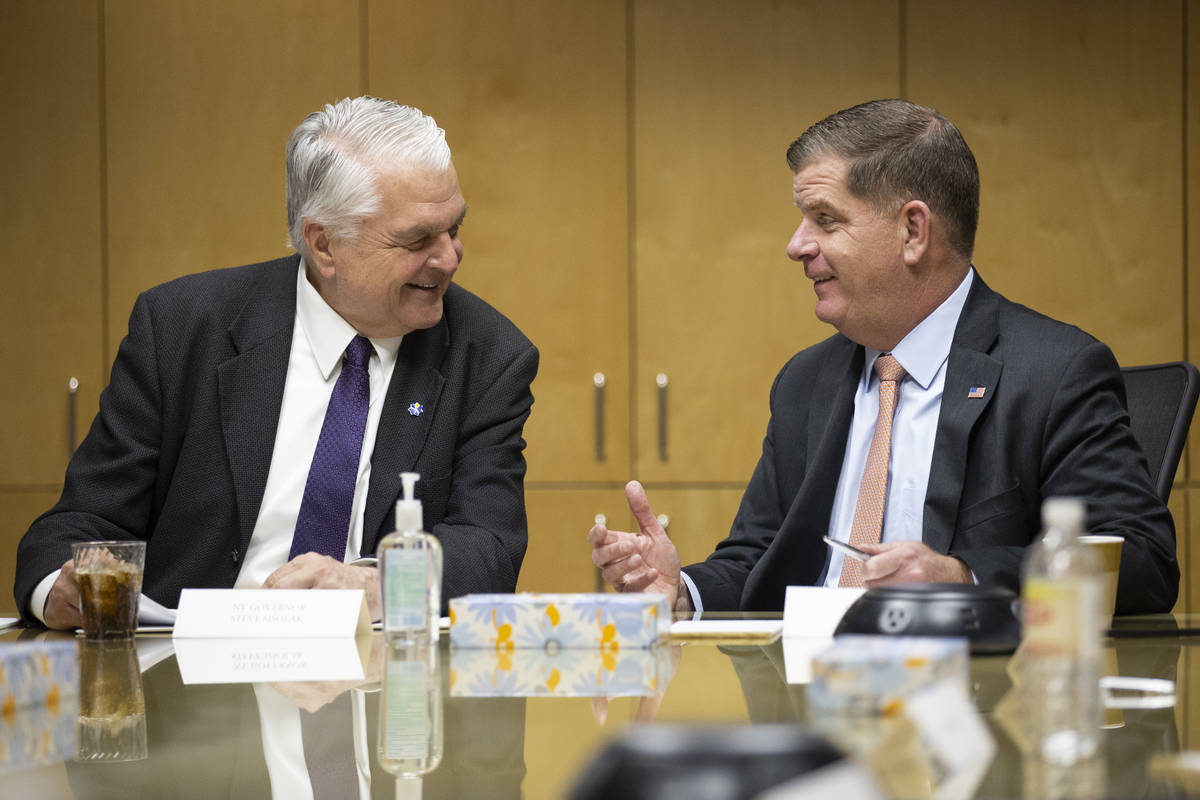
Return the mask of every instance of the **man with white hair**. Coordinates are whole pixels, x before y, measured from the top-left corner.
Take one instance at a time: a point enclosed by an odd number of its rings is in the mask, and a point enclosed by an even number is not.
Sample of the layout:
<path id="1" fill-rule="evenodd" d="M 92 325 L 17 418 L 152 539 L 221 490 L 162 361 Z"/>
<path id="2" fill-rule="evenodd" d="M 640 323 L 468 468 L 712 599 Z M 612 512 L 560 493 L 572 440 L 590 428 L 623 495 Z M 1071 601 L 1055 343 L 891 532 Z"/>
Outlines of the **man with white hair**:
<path id="1" fill-rule="evenodd" d="M 60 503 L 33 523 L 18 548 L 15 596 L 23 617 L 57 629 L 80 623 L 69 545 L 86 540 L 145 540 L 147 545 L 143 594 L 174 608 L 183 587 L 364 588 L 373 618 L 380 618 L 379 580 L 372 554 L 390 528 L 402 470 L 417 472 L 426 528 L 439 538 L 444 551 L 443 602 L 464 592 L 513 591 L 526 546 L 522 427 L 530 412 L 538 355 L 532 343 L 503 315 L 451 281 L 464 253 L 459 231 L 467 211 L 443 131 L 421 111 L 372 97 L 342 100 L 306 117 L 286 146 L 289 238 L 298 255 L 259 264 L 189 276 L 152 288 L 137 299 L 93 427 L 69 463 Z"/>

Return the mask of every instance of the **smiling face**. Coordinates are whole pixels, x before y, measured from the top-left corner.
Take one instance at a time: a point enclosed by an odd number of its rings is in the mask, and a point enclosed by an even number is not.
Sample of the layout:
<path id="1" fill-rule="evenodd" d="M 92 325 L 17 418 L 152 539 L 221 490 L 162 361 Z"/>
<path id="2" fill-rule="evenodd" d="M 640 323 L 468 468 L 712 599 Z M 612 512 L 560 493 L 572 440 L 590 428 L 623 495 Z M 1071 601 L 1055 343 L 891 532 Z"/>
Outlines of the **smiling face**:
<path id="1" fill-rule="evenodd" d="M 913 272 L 906 263 L 906 243 L 911 242 L 911 231 L 900 204 L 895 213 L 880 212 L 868 202 L 849 193 L 845 184 L 847 161 L 837 158 L 824 158 L 802 167 L 793 178 L 794 201 L 804 218 L 787 246 L 788 257 L 803 264 L 806 277 L 813 281 L 817 299 L 815 314 L 854 342 L 883 351 L 890 350 L 912 327 L 913 301 L 920 293 Z"/>
<path id="2" fill-rule="evenodd" d="M 458 231 L 467 211 L 453 165 L 445 173 L 407 172 L 387 173 L 379 177 L 379 210 L 362 223 L 355 235 L 343 238 L 330 236 L 320 224 L 305 222 L 304 237 L 313 260 L 307 276 L 328 304 L 363 336 L 391 337 L 434 326 L 442 317 L 442 299 L 464 254 Z"/>

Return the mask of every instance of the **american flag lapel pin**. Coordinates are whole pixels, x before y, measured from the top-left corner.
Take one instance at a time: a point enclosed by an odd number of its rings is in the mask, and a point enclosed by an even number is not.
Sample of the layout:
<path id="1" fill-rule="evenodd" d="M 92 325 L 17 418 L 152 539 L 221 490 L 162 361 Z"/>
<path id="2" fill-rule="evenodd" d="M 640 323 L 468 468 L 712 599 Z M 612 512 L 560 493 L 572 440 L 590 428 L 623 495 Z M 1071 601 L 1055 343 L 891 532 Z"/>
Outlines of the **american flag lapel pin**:
<path id="1" fill-rule="evenodd" d="M 967 395 L 968 399 L 980 399 L 984 397 L 986 391 L 986 387 L 978 385 L 970 387 Z"/>

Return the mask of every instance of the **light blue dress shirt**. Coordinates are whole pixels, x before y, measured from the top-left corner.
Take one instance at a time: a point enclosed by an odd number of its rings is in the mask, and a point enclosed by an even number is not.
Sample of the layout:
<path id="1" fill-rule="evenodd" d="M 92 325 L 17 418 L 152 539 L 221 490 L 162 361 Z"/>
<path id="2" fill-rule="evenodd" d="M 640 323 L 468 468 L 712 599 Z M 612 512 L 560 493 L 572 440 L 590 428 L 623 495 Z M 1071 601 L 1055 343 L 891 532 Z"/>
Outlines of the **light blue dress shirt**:
<path id="1" fill-rule="evenodd" d="M 908 373 L 900 385 L 899 399 L 893 422 L 888 491 L 881 537 L 883 541 L 921 540 L 924 504 L 949 353 L 957 324 L 975 274 L 972 267 L 954 292 L 890 351 Z M 863 472 L 878 414 L 878 381 L 873 362 L 882 352 L 868 348 L 856 394 L 854 413 L 831 515 L 829 537 L 849 542 Z M 835 587 L 839 584 L 844 556 L 832 550 L 823 585 Z M 698 591 L 690 577 L 681 573 L 697 613 L 704 609 Z"/>
<path id="2" fill-rule="evenodd" d="M 967 275 L 952 294 L 890 351 L 907 373 L 900 385 L 899 399 L 893 420 L 887 496 L 881 541 L 920 541 L 922 537 L 923 510 L 946 373 L 946 366 L 954 333 L 974 275 L 973 269 L 969 269 Z M 878 415 L 878 379 L 873 362 L 882 352 L 866 348 L 864 366 L 855 396 L 855 409 L 830 520 L 829 537 L 849 542 L 856 509 L 859 489 Z M 824 585 L 837 587 L 845 556 L 832 550 Z"/>

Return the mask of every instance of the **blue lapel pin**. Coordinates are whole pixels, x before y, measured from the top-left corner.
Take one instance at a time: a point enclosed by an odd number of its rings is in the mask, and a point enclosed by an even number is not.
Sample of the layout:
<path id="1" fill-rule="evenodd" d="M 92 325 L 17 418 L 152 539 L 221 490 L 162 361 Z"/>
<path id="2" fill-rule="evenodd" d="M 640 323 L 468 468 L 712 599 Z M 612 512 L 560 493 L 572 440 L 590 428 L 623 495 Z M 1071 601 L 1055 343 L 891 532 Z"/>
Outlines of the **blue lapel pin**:
<path id="1" fill-rule="evenodd" d="M 424 410 L 424 408 L 420 402 L 414 402 L 409 405 L 408 410 L 409 414 L 413 416 L 418 416 L 422 414 Z"/>

